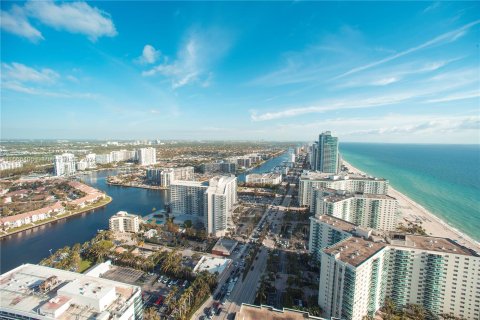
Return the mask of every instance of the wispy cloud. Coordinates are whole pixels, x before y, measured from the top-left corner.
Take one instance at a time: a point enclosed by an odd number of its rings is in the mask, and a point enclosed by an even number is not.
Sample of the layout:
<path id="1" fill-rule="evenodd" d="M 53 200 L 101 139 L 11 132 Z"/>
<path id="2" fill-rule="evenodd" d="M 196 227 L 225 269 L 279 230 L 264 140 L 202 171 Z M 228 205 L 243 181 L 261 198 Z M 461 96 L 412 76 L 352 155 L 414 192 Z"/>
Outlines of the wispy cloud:
<path id="1" fill-rule="evenodd" d="M 439 7 L 440 5 L 440 1 L 437 1 L 433 3 L 426 7 L 423 11 L 423 13 L 426 13 L 435 9 Z"/>
<path id="2" fill-rule="evenodd" d="M 60 74 L 53 70 L 48 68 L 36 69 L 20 63 L 13 62 L 11 63 L 2 63 L 1 68 L 1 78 L 2 90 L 5 89 L 31 95 L 36 95 L 60 98 L 95 98 L 96 95 L 89 93 L 75 93 L 63 91 L 53 91 L 44 87 L 50 87 L 56 84 L 60 78 Z"/>
<path id="3" fill-rule="evenodd" d="M 273 86 L 279 86 L 304 83 L 320 82 L 328 79 L 327 75 L 330 75 L 337 71 L 339 67 L 352 57 L 353 48 L 358 51 L 364 50 L 358 48 L 365 48 L 363 37 L 360 31 L 347 25 L 343 25 L 335 34 L 326 34 L 320 42 L 316 44 L 307 46 L 303 50 L 286 52 L 282 55 L 280 65 L 277 69 L 260 76 L 248 82 L 249 85 Z"/>
<path id="4" fill-rule="evenodd" d="M 290 108 L 278 111 L 273 111 L 260 113 L 256 110 L 251 110 L 250 113 L 251 120 L 256 121 L 265 121 L 285 118 L 289 118 L 307 114 L 317 113 L 321 113 L 334 110 L 372 108 L 393 105 L 409 102 L 426 102 L 432 99 L 436 99 L 437 96 L 473 83 L 478 83 L 478 79 L 474 76 L 466 77 L 463 71 L 449 73 L 451 77 L 448 77 L 446 72 L 445 81 L 441 81 L 429 83 L 417 83 L 417 87 L 402 91 L 396 90 L 382 94 L 358 96 L 351 95 L 340 99 L 336 99 L 324 100 L 310 105 Z"/>
<path id="5" fill-rule="evenodd" d="M 186 39 L 179 50 L 176 59 L 171 62 L 165 62 L 156 66 L 151 69 L 142 72 L 142 76 L 152 76 L 159 74 L 170 79 L 173 90 L 174 89 L 193 83 L 200 83 L 201 86 L 208 86 L 211 80 L 212 74 L 211 68 L 223 57 L 230 47 L 231 43 L 231 39 L 225 31 L 213 28 L 206 30 L 194 30 L 190 31 Z"/>
<path id="6" fill-rule="evenodd" d="M 44 39 L 40 31 L 32 26 L 28 18 L 35 19 L 40 23 L 58 30 L 64 30 L 73 33 L 85 34 L 92 41 L 96 41 L 99 37 L 106 36 L 112 37 L 118 34 L 109 14 L 84 2 L 74 2 L 56 3 L 50 0 L 45 1 L 27 1 L 23 7 L 13 5 L 9 12 L 1 11 L 1 23 L 2 29 L 9 32 L 26 38 L 34 42 Z"/>
<path id="7" fill-rule="evenodd" d="M 455 61 L 462 59 L 460 56 L 459 58 L 440 60 L 427 62 L 419 61 L 411 62 L 393 66 L 393 67 L 384 68 L 379 71 L 370 72 L 354 77 L 348 81 L 341 81 L 339 85 L 335 86 L 338 88 L 363 87 L 368 86 L 384 86 L 399 82 L 410 76 L 425 74 L 436 71 Z"/>
<path id="8" fill-rule="evenodd" d="M 372 62 L 368 64 L 356 67 L 333 78 L 334 79 L 339 79 L 349 75 L 357 73 L 377 66 L 386 63 L 404 56 L 415 52 L 438 44 L 451 42 L 457 40 L 462 36 L 471 28 L 479 24 L 480 20 L 476 20 L 456 29 L 442 34 L 421 44 L 398 53 L 376 61 Z"/>
<path id="9" fill-rule="evenodd" d="M 472 90 L 474 91 L 462 92 L 455 93 L 448 95 L 443 96 L 436 98 L 427 100 L 426 102 L 429 103 L 447 102 L 461 100 L 476 98 L 480 98 L 480 91 L 478 90 Z"/>
<path id="10" fill-rule="evenodd" d="M 335 133 L 344 141 L 390 141 L 403 142 L 411 140 L 413 135 L 421 135 L 423 138 L 430 137 L 429 141 L 439 143 L 438 134 L 447 133 L 450 138 L 456 135 L 468 136 L 473 132 L 480 129 L 480 116 L 473 114 L 456 114 L 447 116 L 435 114 L 396 114 L 373 117 L 348 117 L 328 118 L 318 121 L 303 123 L 291 123 L 274 125 L 270 129 L 270 133 L 280 136 L 288 134 L 294 139 L 301 139 L 306 136 L 313 136 L 318 134 L 319 128 L 327 128 Z"/>
<path id="11" fill-rule="evenodd" d="M 37 42 L 44 39 L 40 31 L 31 25 L 22 8 L 16 5 L 13 5 L 9 12 L 1 10 L 0 15 L 0 25 L 2 29 L 13 34 L 26 38 L 33 42 Z"/>
<path id="12" fill-rule="evenodd" d="M 437 133 L 455 132 L 469 130 L 480 130 L 480 117 L 476 116 L 470 116 L 468 117 L 439 117 L 431 120 L 418 122 L 417 123 L 397 126 L 387 126 L 371 129 L 352 131 L 345 135 L 391 135 L 414 134 Z"/>
<path id="13" fill-rule="evenodd" d="M 369 108 L 389 105 L 396 104 L 407 101 L 417 96 L 413 93 L 403 92 L 405 93 L 398 93 L 387 95 L 365 98 L 358 98 L 352 97 L 347 99 L 326 101 L 314 105 L 303 107 L 297 107 L 279 111 L 260 113 L 254 110 L 251 111 L 251 119 L 254 121 L 264 121 L 292 117 L 314 113 L 320 113 L 332 110 L 347 109 L 354 109 Z"/>
<path id="14" fill-rule="evenodd" d="M 45 68 L 37 70 L 20 63 L 14 62 L 10 64 L 6 63 L 2 63 L 2 80 L 6 79 L 9 81 L 29 82 L 44 83 L 53 83 L 59 78 L 59 74 L 53 70 L 48 68 Z"/>

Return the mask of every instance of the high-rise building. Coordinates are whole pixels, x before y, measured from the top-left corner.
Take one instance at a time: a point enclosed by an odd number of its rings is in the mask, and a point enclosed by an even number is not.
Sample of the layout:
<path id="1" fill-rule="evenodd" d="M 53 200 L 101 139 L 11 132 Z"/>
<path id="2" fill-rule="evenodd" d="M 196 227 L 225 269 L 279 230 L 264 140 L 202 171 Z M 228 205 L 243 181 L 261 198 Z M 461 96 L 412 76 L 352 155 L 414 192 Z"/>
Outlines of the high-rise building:
<path id="1" fill-rule="evenodd" d="M 96 167 L 96 155 L 94 153 L 90 153 L 86 155 L 85 160 L 87 164 L 87 168 L 91 169 Z"/>
<path id="2" fill-rule="evenodd" d="M 237 201 L 237 180 L 235 176 L 216 176 L 207 182 L 189 181 L 184 181 L 176 180 L 171 182 L 169 189 L 170 207 L 173 214 L 190 214 L 195 216 L 201 218 L 208 233 L 217 236 L 222 236 L 226 233 L 228 226 L 231 221 L 233 206 Z"/>
<path id="3" fill-rule="evenodd" d="M 163 187 L 169 187 L 172 181 L 179 180 L 187 181 L 194 179 L 194 168 L 190 166 L 186 167 L 182 167 L 162 169 L 158 168 L 151 168 L 147 169 L 146 174 L 148 180 Z"/>
<path id="4" fill-rule="evenodd" d="M 417 304 L 435 315 L 443 313 L 467 319 L 480 319 L 480 255 L 449 239 L 429 236 L 407 235 L 393 232 L 373 235 L 372 231 L 360 228 L 334 217 L 317 216 L 311 219 L 312 229 L 310 237 L 310 251 L 320 264 L 319 298 L 318 302 L 325 316 L 351 320 L 360 320 L 367 316 L 373 316 L 383 305 L 387 297 L 391 299 L 399 310 L 409 304 Z"/>
<path id="5" fill-rule="evenodd" d="M 340 161 L 338 149 L 338 138 L 332 136 L 330 131 L 327 131 L 320 134 L 317 146 L 317 155 L 315 161 L 315 170 L 326 173 L 330 173 L 334 174 L 338 173 L 340 165 L 339 162 Z"/>
<path id="6" fill-rule="evenodd" d="M 141 148 L 137 150 L 137 157 L 138 163 L 142 166 L 152 165 L 156 163 L 156 149 L 154 148 Z"/>
<path id="7" fill-rule="evenodd" d="M 169 188 L 169 197 L 170 207 L 173 214 L 188 214 L 195 215 L 199 217 L 204 217 L 205 205 L 205 192 L 208 187 L 208 182 L 190 181 L 184 181 L 176 180 L 171 182 Z"/>
<path id="8" fill-rule="evenodd" d="M 204 223 L 208 234 L 212 234 L 215 236 L 224 236 L 228 228 L 228 224 L 231 220 L 232 213 L 234 204 L 237 202 L 237 178 L 234 176 L 219 176 L 210 179 L 209 186 L 206 191 L 205 212 L 206 213 Z"/>
<path id="9" fill-rule="evenodd" d="M 97 154 L 95 155 L 95 159 L 96 163 L 101 164 L 108 164 L 112 162 L 112 158 L 110 153 L 106 154 Z"/>
<path id="10" fill-rule="evenodd" d="M 189 180 L 193 180 L 194 176 L 194 167 L 190 166 L 186 166 L 188 167 L 177 167 L 172 169 L 174 174 L 174 180 L 182 180 L 186 181 Z"/>
<path id="11" fill-rule="evenodd" d="M 201 165 L 201 171 L 204 173 L 213 173 L 217 172 L 222 173 L 230 173 L 234 174 L 236 171 L 237 163 L 225 161 L 218 161 L 220 162 L 215 162 L 205 163 Z"/>
<path id="12" fill-rule="evenodd" d="M 362 175 L 346 174 L 334 175 L 317 172 L 307 171 L 300 176 L 299 183 L 299 203 L 303 206 L 310 206 L 310 211 L 314 213 L 313 202 L 313 197 L 314 189 L 319 188 L 329 188 L 337 190 L 342 190 L 353 193 L 382 194 L 388 194 L 388 180 L 381 178 L 371 177 Z"/>
<path id="13" fill-rule="evenodd" d="M 75 155 L 69 153 L 65 153 L 61 155 L 56 155 L 54 158 L 54 172 L 55 176 L 68 176 L 73 175 L 76 171 Z"/>
<path id="14" fill-rule="evenodd" d="M 109 228 L 111 231 L 122 232 L 130 232 L 137 233 L 139 230 L 139 218 L 137 215 L 129 214 L 124 211 L 119 211 L 116 215 L 112 216 L 109 220 Z"/>
<path id="15" fill-rule="evenodd" d="M 313 211 L 317 216 L 324 215 L 330 215 L 353 223 L 360 226 L 386 231 L 392 231 L 396 230 L 397 220 L 398 203 L 396 199 L 387 195 L 381 194 L 355 193 L 347 192 L 339 190 L 324 188 L 318 188 L 314 190 Z"/>

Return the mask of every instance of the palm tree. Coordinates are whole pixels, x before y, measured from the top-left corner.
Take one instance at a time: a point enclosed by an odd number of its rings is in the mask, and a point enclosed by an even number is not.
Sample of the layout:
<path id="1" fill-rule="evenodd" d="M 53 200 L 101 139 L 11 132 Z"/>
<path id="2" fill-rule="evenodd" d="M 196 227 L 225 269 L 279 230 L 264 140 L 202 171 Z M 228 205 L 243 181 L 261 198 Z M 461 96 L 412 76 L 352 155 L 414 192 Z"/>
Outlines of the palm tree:
<path id="1" fill-rule="evenodd" d="M 143 314 L 143 319 L 146 320 L 161 320 L 160 316 L 157 311 L 153 308 L 152 307 L 146 309 Z"/>
<path id="2" fill-rule="evenodd" d="M 386 320 L 393 319 L 394 315 L 395 317 L 396 306 L 393 300 L 392 299 L 387 297 L 385 300 L 382 310 L 385 313 L 384 318 Z"/>
<path id="3" fill-rule="evenodd" d="M 411 315 L 412 320 L 424 320 L 426 317 L 426 313 L 424 308 L 423 307 L 423 306 L 415 304 L 408 304 L 407 306 L 407 310 Z"/>

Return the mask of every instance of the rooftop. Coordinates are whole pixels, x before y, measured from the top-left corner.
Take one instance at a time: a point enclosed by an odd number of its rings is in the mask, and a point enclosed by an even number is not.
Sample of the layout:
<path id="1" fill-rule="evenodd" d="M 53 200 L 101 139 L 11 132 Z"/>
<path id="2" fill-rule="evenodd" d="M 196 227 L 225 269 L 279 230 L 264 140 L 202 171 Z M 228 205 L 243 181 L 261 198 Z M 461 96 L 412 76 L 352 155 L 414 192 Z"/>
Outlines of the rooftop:
<path id="1" fill-rule="evenodd" d="M 82 296 L 96 301 L 109 292 L 115 291 L 116 299 L 106 307 L 106 311 L 113 313 L 120 312 L 126 305 L 127 300 L 141 289 L 138 287 L 105 279 L 98 278 L 77 273 L 33 264 L 24 264 L 0 276 L 0 309 L 33 317 L 38 316 L 39 310 L 45 313 L 44 319 L 53 319 L 52 314 L 57 311 L 56 319 L 91 319 L 98 315 L 98 311 L 85 304 L 84 300 L 77 296 Z"/>
<path id="2" fill-rule="evenodd" d="M 387 179 L 370 176 L 358 174 L 346 174 L 344 173 L 336 175 L 332 175 L 331 173 L 326 173 L 315 171 L 306 171 L 302 173 L 301 178 L 303 180 L 309 180 L 330 181 L 353 180 L 360 180 L 383 181 Z"/>
<path id="3" fill-rule="evenodd" d="M 215 273 L 216 271 L 220 276 L 232 260 L 224 258 L 219 258 L 207 256 L 202 256 L 202 257 L 193 270 L 195 272 L 207 271 L 211 273 Z"/>
<path id="4" fill-rule="evenodd" d="M 227 184 L 232 182 L 237 179 L 236 178 L 235 176 L 216 176 L 211 179 L 210 178 L 209 184 L 208 193 L 219 194 L 224 194 Z"/>
<path id="5" fill-rule="evenodd" d="M 310 316 L 308 312 L 301 311 L 289 309 L 276 309 L 272 307 L 263 305 L 259 306 L 242 303 L 240 310 L 235 316 L 235 320 L 255 320 L 259 319 L 266 320 L 289 320 L 312 319 L 324 319 L 319 317 Z"/>
<path id="6" fill-rule="evenodd" d="M 238 243 L 236 240 L 224 238 L 219 238 L 215 245 L 212 249 L 212 251 L 221 251 L 230 254 L 233 249 L 235 248 Z"/>
<path id="7" fill-rule="evenodd" d="M 381 243 L 365 240 L 361 238 L 357 237 L 350 237 L 332 246 L 325 249 L 324 250 L 325 253 L 335 256 L 339 260 L 356 267 L 360 266 L 363 262 L 385 248 L 388 245 L 385 243 Z"/>
<path id="8" fill-rule="evenodd" d="M 270 179 L 275 179 L 281 176 L 280 174 L 276 173 L 253 173 L 251 174 L 246 175 L 248 176 L 261 178 Z"/>
<path id="9" fill-rule="evenodd" d="M 321 215 L 319 216 L 311 217 L 311 219 L 315 219 L 322 222 L 330 225 L 334 227 L 343 231 L 351 233 L 355 231 L 356 225 L 345 220 L 340 219 L 333 216 L 327 215 Z"/>
<path id="10" fill-rule="evenodd" d="M 388 239 L 390 245 L 400 247 L 406 247 L 425 250 L 441 252 L 446 253 L 450 253 L 473 256 L 477 256 L 477 254 L 471 250 L 457 243 L 450 239 L 446 238 L 428 236 L 399 234 L 393 233 Z"/>
<path id="11" fill-rule="evenodd" d="M 180 186 L 200 187 L 208 187 L 208 182 L 204 181 L 194 181 L 178 180 L 174 180 L 176 181 L 172 181 L 170 185 L 173 186 L 177 185 Z"/>

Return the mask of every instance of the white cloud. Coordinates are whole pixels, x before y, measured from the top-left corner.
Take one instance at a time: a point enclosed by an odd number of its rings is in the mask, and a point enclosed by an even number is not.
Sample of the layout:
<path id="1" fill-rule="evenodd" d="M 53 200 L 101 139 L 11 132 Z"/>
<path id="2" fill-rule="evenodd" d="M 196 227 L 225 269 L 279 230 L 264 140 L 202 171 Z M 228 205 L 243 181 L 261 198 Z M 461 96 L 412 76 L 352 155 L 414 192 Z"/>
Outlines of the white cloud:
<path id="1" fill-rule="evenodd" d="M 87 99 L 94 99 L 98 97 L 98 95 L 89 93 L 75 93 L 69 92 L 63 91 L 65 92 L 57 92 L 40 88 L 33 87 L 24 85 L 24 84 L 17 82 L 3 82 L 2 85 L 2 89 L 6 89 L 10 90 L 31 95 L 43 96 L 57 98 L 73 98 L 78 99 L 76 98 Z"/>
<path id="2" fill-rule="evenodd" d="M 77 93 L 60 90 L 53 91 L 51 90 L 46 90 L 45 87 L 57 86 L 60 75 L 55 71 L 48 68 L 36 69 L 20 63 L 13 62 L 11 63 L 1 63 L 1 88 L 26 94 L 59 98 L 96 98 L 97 95 L 89 93 Z"/>
<path id="3" fill-rule="evenodd" d="M 318 134 L 319 130 L 331 130 L 343 141 L 407 142 L 426 143 L 459 143 L 458 141 L 465 143 L 476 143 L 480 142 L 474 133 L 480 129 L 480 116 L 473 114 L 457 114 L 449 115 L 427 114 L 400 114 L 396 113 L 383 116 L 363 117 L 349 117 L 327 118 L 318 121 L 303 123 L 288 123 L 271 126 L 268 133 L 274 137 L 283 137 L 293 140 L 313 139 Z M 442 134 L 442 140 L 437 139 Z"/>
<path id="4" fill-rule="evenodd" d="M 1 10 L 0 15 L 0 27 L 6 31 L 28 39 L 33 42 L 37 42 L 44 39 L 40 31 L 31 25 L 24 13 L 21 7 L 14 4 L 9 12 Z"/>
<path id="5" fill-rule="evenodd" d="M 401 125 L 383 126 L 378 128 L 352 131 L 345 135 L 394 135 L 415 134 L 438 133 L 456 132 L 470 130 L 480 130 L 480 117 L 476 116 L 462 117 L 432 117 L 433 119 L 424 121 L 421 116 L 419 120 L 411 120 L 413 123 Z"/>
<path id="6" fill-rule="evenodd" d="M 145 45 L 142 52 L 142 56 L 137 60 L 142 63 L 146 63 L 151 64 L 156 62 L 160 56 L 161 52 L 160 51 L 155 49 L 152 45 L 146 44 L 148 45 Z"/>
<path id="7" fill-rule="evenodd" d="M 472 91 L 455 93 L 432 99 L 427 100 L 426 102 L 428 103 L 447 102 L 461 100 L 476 98 L 480 97 L 480 91 L 478 90 L 474 90 Z"/>
<path id="8" fill-rule="evenodd" d="M 27 82 L 34 82 L 43 84 L 47 83 L 48 84 L 54 83 L 59 77 L 58 73 L 51 69 L 45 68 L 37 70 L 20 63 L 14 62 L 10 64 L 6 63 L 2 63 L 2 80 L 10 81 Z"/>
<path id="9" fill-rule="evenodd" d="M 44 24 L 59 30 L 65 30 L 72 33 L 80 33 L 88 36 L 90 40 L 94 41 L 98 38 L 104 36 L 112 37 L 118 34 L 112 20 L 108 14 L 95 7 L 92 7 L 85 2 L 76 2 L 56 3 L 52 1 L 28 1 L 25 6 L 25 10 L 28 15 L 37 19 Z"/>
<path id="10" fill-rule="evenodd" d="M 370 63 L 362 66 L 356 67 L 333 78 L 335 79 L 339 79 L 352 74 L 372 68 L 399 58 L 417 51 L 439 44 L 444 43 L 452 42 L 458 39 L 465 34 L 467 30 L 480 23 L 480 20 L 476 20 L 465 25 L 459 28 L 445 33 L 438 36 L 419 45 L 400 52 L 396 54 L 390 56 Z"/>
<path id="11" fill-rule="evenodd" d="M 264 121 L 298 116 L 301 115 L 313 113 L 320 113 L 333 110 L 346 109 L 353 109 L 377 107 L 396 104 L 407 101 L 417 96 L 417 93 L 401 92 L 392 94 L 380 96 L 364 98 L 352 97 L 340 100 L 323 101 L 323 102 L 311 106 L 290 108 L 285 110 L 259 114 L 255 111 L 251 111 L 251 119 L 254 121 Z"/>
<path id="12" fill-rule="evenodd" d="M 250 110 L 250 116 L 253 121 L 263 121 L 287 118 L 308 114 L 317 113 L 321 113 L 334 110 L 370 108 L 393 105 L 408 102 L 414 102 L 418 103 L 447 101 L 447 99 L 458 100 L 463 97 L 466 99 L 473 97 L 474 93 L 462 94 L 456 95 L 455 90 L 459 90 L 474 84 L 478 85 L 478 71 L 469 68 L 450 71 L 430 78 L 419 81 L 409 88 L 398 90 L 391 90 L 387 92 L 383 89 L 381 93 L 364 93 L 360 96 L 347 96 L 341 99 L 322 100 L 305 106 L 294 106 L 283 110 L 266 112 L 260 113 L 256 110 Z M 449 95 L 447 98 L 441 98 L 445 95 Z"/>
<path id="13" fill-rule="evenodd" d="M 230 46 L 230 39 L 225 32 L 217 29 L 211 29 L 209 30 L 202 30 L 202 32 L 194 31 L 190 32 L 186 40 L 178 51 L 176 59 L 170 63 L 166 62 L 156 66 L 149 70 L 142 72 L 142 76 L 151 76 L 159 74 L 169 78 L 174 89 L 193 83 L 199 83 L 203 86 L 207 86 L 210 82 L 212 75 L 211 69 L 214 65 L 226 52 Z"/>
<path id="14" fill-rule="evenodd" d="M 435 71 L 453 62 L 460 60 L 462 58 L 453 58 L 455 59 L 442 60 L 427 62 L 420 62 L 416 61 L 402 64 L 391 67 L 385 68 L 357 76 L 348 81 L 343 81 L 335 87 L 340 88 L 362 87 L 369 86 L 384 86 L 396 83 L 410 76 L 424 74 Z"/>

